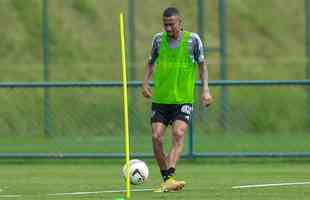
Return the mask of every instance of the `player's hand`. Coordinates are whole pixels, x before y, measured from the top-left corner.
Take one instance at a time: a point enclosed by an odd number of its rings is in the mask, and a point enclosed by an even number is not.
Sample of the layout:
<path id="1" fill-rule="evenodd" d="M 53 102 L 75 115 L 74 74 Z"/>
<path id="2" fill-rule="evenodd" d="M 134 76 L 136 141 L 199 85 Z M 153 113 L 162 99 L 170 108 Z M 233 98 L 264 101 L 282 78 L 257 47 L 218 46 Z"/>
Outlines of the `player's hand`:
<path id="1" fill-rule="evenodd" d="M 207 92 L 203 92 L 202 96 L 201 97 L 202 104 L 207 107 L 210 106 L 213 101 L 213 97 L 211 95 L 209 91 Z"/>
<path id="2" fill-rule="evenodd" d="M 145 98 L 149 98 L 153 95 L 152 94 L 151 88 L 148 83 L 144 83 L 143 86 L 142 90 L 142 94 Z"/>

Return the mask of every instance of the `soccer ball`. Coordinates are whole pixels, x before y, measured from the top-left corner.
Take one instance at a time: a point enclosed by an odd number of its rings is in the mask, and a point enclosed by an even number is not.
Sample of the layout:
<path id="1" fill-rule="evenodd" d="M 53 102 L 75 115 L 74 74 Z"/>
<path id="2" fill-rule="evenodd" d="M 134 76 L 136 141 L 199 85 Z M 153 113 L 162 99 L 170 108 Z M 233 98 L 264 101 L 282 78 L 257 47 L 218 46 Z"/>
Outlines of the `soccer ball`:
<path id="1" fill-rule="evenodd" d="M 148 178 L 149 172 L 147 165 L 143 161 L 136 159 L 134 159 L 129 161 L 129 171 L 130 183 L 134 185 L 138 185 L 143 184 L 146 179 Z M 125 164 L 122 169 L 122 175 L 126 181 L 126 164 Z"/>

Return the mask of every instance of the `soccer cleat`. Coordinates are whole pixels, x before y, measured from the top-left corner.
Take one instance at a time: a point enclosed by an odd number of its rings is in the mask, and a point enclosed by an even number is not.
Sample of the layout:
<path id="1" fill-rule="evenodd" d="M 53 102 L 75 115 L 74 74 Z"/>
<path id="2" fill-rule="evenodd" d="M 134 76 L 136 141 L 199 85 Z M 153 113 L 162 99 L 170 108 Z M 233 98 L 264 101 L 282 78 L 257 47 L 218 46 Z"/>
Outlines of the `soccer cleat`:
<path id="1" fill-rule="evenodd" d="M 161 184 L 159 188 L 153 191 L 156 192 L 174 192 L 179 191 L 183 189 L 186 183 L 184 182 L 186 181 L 178 181 L 176 180 L 172 177 L 169 178 L 169 179 L 162 183 Z"/>
<path id="2" fill-rule="evenodd" d="M 154 188 L 154 192 L 159 192 L 157 193 L 164 192 L 168 192 L 164 187 L 164 183 L 165 182 L 161 183 L 159 188 L 155 189 Z"/>

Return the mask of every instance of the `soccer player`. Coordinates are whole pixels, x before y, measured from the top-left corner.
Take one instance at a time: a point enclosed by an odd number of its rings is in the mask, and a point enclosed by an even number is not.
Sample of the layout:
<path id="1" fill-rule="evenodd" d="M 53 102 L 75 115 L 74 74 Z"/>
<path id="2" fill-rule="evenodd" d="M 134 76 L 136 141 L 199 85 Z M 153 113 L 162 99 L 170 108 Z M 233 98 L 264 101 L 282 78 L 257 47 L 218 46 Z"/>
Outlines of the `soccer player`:
<path id="1" fill-rule="evenodd" d="M 163 180 L 163 182 L 157 191 L 162 192 L 177 191 L 182 190 L 185 185 L 185 181 L 177 181 L 175 178 L 176 165 L 181 153 L 185 134 L 192 114 L 195 92 L 195 83 L 198 70 L 200 80 L 202 81 L 202 87 L 201 102 L 206 106 L 211 105 L 212 99 L 208 85 L 208 78 L 204 54 L 203 45 L 199 36 L 195 33 L 182 30 L 182 22 L 180 14 L 177 8 L 173 7 L 167 7 L 163 13 L 163 20 L 164 32 L 158 33 L 154 36 L 151 53 L 146 69 L 144 77 L 142 93 L 144 97 L 152 99 L 152 109 L 151 122 L 153 149 Z M 168 155 L 165 154 L 163 146 L 163 139 L 165 130 L 168 125 L 172 125 L 172 147 Z M 149 82 L 153 75 L 155 85 L 152 92 Z"/>

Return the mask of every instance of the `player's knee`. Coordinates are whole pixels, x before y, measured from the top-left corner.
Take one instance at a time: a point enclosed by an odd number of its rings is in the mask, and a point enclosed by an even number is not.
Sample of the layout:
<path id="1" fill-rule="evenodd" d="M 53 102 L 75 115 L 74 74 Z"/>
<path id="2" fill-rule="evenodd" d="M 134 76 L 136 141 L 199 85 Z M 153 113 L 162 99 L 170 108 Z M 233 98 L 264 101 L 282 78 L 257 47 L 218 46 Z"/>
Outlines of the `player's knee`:
<path id="1" fill-rule="evenodd" d="M 164 142 L 163 141 L 163 134 L 160 132 L 153 132 L 152 137 L 153 141 L 160 143 Z"/>
<path id="2" fill-rule="evenodd" d="M 186 130 L 182 128 L 178 128 L 174 130 L 173 131 L 173 135 L 174 139 L 178 142 L 182 142 L 184 137 L 185 133 Z"/>

